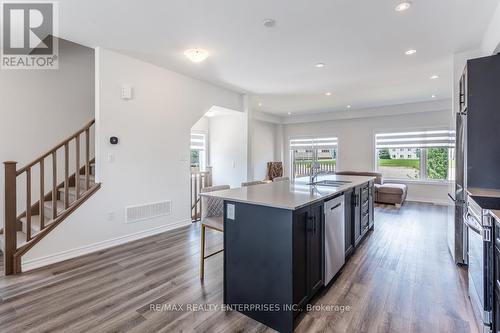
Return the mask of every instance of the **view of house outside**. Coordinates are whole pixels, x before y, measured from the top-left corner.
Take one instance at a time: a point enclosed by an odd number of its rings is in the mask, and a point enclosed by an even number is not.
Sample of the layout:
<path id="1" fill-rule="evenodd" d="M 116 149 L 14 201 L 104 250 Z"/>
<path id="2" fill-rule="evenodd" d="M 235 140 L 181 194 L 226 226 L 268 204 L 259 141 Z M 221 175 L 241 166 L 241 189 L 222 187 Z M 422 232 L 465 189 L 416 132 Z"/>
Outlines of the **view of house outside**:
<path id="1" fill-rule="evenodd" d="M 446 180 L 451 178 L 451 168 L 453 164 L 451 150 L 445 147 L 440 147 L 436 148 L 407 148 L 377 149 L 378 163 L 378 171 L 382 173 L 385 178 L 415 180 L 421 179 L 432 180 Z M 425 164 L 425 170 L 421 170 L 422 164 Z"/>

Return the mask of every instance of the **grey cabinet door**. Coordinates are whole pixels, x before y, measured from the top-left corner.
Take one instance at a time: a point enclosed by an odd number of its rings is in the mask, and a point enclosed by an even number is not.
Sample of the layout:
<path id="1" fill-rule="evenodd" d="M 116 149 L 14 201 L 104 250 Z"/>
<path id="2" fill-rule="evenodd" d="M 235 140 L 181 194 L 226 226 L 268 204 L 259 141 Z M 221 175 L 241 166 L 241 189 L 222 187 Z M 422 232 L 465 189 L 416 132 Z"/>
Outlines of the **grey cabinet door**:
<path id="1" fill-rule="evenodd" d="M 354 189 L 353 196 L 353 214 L 352 212 L 354 227 L 354 233 L 355 245 L 357 245 L 360 240 L 362 235 L 361 234 L 361 187 L 357 187 Z"/>
<path id="2" fill-rule="evenodd" d="M 308 272 L 307 268 L 308 262 L 308 234 L 310 210 L 308 206 L 294 212 L 293 231 L 293 304 L 296 304 L 300 308 L 304 307 L 310 297 L 308 281 Z"/>
<path id="3" fill-rule="evenodd" d="M 308 238 L 308 273 L 310 294 L 313 295 L 323 286 L 324 243 L 323 220 L 324 216 L 323 211 L 323 202 L 319 203 L 320 204 L 311 205 L 310 212 L 311 220 L 310 218 L 311 227 L 309 231 Z"/>
<path id="4" fill-rule="evenodd" d="M 353 202 L 353 190 L 350 190 L 344 193 L 345 203 L 345 254 L 347 258 L 351 253 L 354 248 L 354 231 L 353 214 L 353 210 L 352 206 Z"/>

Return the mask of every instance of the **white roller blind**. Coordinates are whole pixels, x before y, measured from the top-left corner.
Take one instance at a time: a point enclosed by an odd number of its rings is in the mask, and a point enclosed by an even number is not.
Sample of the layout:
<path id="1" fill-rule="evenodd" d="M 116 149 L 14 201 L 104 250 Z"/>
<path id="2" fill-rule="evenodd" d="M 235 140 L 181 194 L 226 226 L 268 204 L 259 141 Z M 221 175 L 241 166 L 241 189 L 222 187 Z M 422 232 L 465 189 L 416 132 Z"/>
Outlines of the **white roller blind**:
<path id="1" fill-rule="evenodd" d="M 444 130 L 436 130 L 420 131 L 406 132 L 380 133 L 375 135 L 376 147 L 377 149 L 386 148 L 411 148 L 444 147 L 452 148 L 455 147 L 455 131 L 448 130 L 442 129 Z"/>
<path id="2" fill-rule="evenodd" d="M 304 138 L 290 139 L 290 149 L 312 149 L 316 148 L 333 149 L 337 148 L 338 144 L 338 137 L 325 137 L 321 138 Z"/>
<path id="3" fill-rule="evenodd" d="M 191 149 L 200 150 L 205 150 L 206 145 L 205 144 L 205 134 L 197 133 L 191 133 L 191 144 L 190 142 Z"/>

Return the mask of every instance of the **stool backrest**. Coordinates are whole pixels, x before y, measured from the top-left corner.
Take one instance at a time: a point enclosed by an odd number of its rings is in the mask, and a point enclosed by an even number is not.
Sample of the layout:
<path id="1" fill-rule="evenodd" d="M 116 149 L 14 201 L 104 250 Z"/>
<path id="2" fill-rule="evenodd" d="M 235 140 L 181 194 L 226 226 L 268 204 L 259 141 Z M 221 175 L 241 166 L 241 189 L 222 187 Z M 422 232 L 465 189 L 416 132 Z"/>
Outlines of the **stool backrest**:
<path id="1" fill-rule="evenodd" d="M 223 199 L 219 198 L 201 196 L 201 218 L 207 217 L 218 216 L 223 216 Z M 205 193 L 210 192 L 230 189 L 230 185 L 221 185 L 217 186 L 206 187 L 201 189 L 200 193 Z"/>

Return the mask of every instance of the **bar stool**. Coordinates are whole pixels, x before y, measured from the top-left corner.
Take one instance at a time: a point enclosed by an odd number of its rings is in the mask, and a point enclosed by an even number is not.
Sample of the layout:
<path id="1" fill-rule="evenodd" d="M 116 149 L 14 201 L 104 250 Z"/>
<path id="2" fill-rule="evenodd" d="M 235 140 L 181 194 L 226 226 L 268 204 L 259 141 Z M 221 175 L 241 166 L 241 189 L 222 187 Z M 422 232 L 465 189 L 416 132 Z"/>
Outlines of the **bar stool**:
<path id="1" fill-rule="evenodd" d="M 223 249 L 205 256 L 205 240 L 206 228 L 218 231 L 223 233 L 223 199 L 203 196 L 201 198 L 201 238 L 200 261 L 200 279 L 203 280 L 204 276 L 204 263 L 206 259 L 223 251 Z M 201 189 L 200 193 L 203 193 L 217 191 L 230 189 L 230 185 L 221 185 L 217 186 L 206 187 Z"/>

